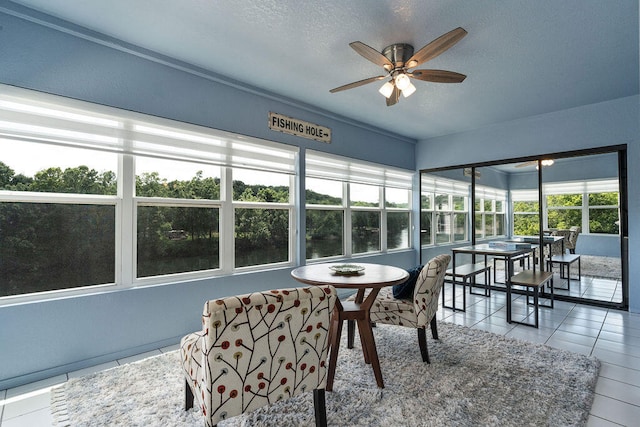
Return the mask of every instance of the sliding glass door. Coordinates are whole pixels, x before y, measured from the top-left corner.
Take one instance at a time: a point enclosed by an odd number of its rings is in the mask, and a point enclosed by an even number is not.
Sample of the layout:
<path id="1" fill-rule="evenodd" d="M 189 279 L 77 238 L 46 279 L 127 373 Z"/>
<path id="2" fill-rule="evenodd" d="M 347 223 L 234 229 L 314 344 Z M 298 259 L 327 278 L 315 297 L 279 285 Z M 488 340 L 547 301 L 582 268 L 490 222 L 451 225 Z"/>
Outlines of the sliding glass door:
<path id="1" fill-rule="evenodd" d="M 536 256 L 537 268 L 554 271 L 554 281 L 559 299 L 625 309 L 628 305 L 626 267 L 626 152 L 624 145 L 585 152 L 566 153 L 482 164 L 422 171 L 421 177 L 425 188 L 424 180 L 435 176 L 453 178 L 452 188 L 458 186 L 458 192 L 465 185 L 468 189 L 467 225 L 464 232 L 467 244 L 509 239 L 528 236 L 546 235 L 542 259 Z M 452 238 L 447 239 L 439 238 L 433 223 L 438 217 L 435 207 L 423 190 L 421 208 L 421 249 L 423 263 L 435 254 L 448 252 L 459 242 Z"/>

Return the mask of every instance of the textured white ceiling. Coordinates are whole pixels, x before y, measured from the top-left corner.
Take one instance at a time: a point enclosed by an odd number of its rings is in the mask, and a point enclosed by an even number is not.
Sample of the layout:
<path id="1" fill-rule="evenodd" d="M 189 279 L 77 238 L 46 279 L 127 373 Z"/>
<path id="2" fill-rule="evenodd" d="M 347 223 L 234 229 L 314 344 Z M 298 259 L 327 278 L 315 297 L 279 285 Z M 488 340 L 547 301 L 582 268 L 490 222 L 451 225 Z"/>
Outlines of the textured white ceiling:
<path id="1" fill-rule="evenodd" d="M 19 0 L 15 2 L 130 43 L 198 66 L 241 82 L 409 137 L 421 139 L 473 129 L 516 119 L 639 94 L 639 21 L 637 0 L 348 0 L 303 1 L 299 0 Z M 449 51 L 419 67 L 452 70 L 469 76 L 462 84 L 441 84 L 416 81 L 417 93 L 389 108 L 377 90 L 382 81 L 334 94 L 329 93 L 330 88 L 381 74 L 382 69 L 364 59 L 348 46 L 357 39 L 379 50 L 393 43 L 410 43 L 417 49 L 458 26 L 465 28 L 469 34 Z"/>

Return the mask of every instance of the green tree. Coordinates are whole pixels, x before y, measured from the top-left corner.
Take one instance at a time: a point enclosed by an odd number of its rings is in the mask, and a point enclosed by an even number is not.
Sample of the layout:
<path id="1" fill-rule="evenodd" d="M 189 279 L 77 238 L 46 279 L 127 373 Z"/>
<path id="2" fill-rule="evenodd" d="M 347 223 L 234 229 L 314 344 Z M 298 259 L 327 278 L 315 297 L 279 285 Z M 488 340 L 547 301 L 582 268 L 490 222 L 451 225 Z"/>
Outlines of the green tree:
<path id="1" fill-rule="evenodd" d="M 323 194 L 318 193 L 314 191 L 308 189 L 305 191 L 306 197 L 306 204 L 320 205 L 324 205 L 341 206 L 342 204 L 342 199 L 339 197 L 335 197 Z"/>
<path id="2" fill-rule="evenodd" d="M 11 189 L 11 185 L 15 173 L 14 170 L 4 163 L 0 161 L 0 189 Z"/>
<path id="3" fill-rule="evenodd" d="M 161 179 L 158 172 L 154 172 L 148 173 L 146 172 L 136 176 L 136 196 L 143 197 L 169 197 L 168 184 L 166 179 Z"/>

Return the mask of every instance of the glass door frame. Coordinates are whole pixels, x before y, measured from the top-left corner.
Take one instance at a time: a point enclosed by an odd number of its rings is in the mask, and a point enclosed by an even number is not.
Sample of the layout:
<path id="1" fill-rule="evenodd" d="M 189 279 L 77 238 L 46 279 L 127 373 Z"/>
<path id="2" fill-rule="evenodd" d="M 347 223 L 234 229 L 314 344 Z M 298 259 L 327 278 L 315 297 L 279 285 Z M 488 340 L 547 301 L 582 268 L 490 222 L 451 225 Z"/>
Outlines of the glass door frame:
<path id="1" fill-rule="evenodd" d="M 619 229 L 622 291 L 622 302 L 615 302 L 563 295 L 556 295 L 555 299 L 565 301 L 608 308 L 618 309 L 627 311 L 629 307 L 628 244 L 628 197 L 627 174 L 627 146 L 624 144 L 580 150 L 542 154 L 531 156 L 505 159 L 479 163 L 462 164 L 437 168 L 421 169 L 419 177 L 419 186 L 420 202 L 418 208 L 420 215 L 418 216 L 420 223 L 422 219 L 422 206 L 421 202 L 422 188 L 422 175 L 459 169 L 460 170 L 469 169 L 471 178 L 470 223 L 470 236 L 472 245 L 476 245 L 476 239 L 474 225 L 476 212 L 475 207 L 476 196 L 475 192 L 476 184 L 476 168 L 516 163 L 538 161 L 538 187 L 539 229 L 541 242 L 543 235 L 543 176 L 542 159 L 559 159 L 611 153 L 617 153 L 618 167 L 619 201 L 619 215 L 620 225 Z M 419 253 L 421 263 L 423 259 L 423 246 L 420 240 Z M 544 263 L 540 258 L 540 268 L 544 271 Z M 511 219 L 508 226 L 512 227 Z M 423 223 L 417 228 L 422 229 Z"/>

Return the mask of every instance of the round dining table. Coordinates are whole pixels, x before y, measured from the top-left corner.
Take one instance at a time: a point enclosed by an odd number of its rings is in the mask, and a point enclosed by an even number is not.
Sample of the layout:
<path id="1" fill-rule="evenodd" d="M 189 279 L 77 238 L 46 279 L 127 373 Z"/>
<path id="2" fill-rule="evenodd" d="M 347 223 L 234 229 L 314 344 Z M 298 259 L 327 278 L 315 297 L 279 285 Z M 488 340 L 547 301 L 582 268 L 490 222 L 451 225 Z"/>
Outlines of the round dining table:
<path id="1" fill-rule="evenodd" d="M 331 285 L 337 288 L 350 289 L 357 291 L 355 301 L 337 301 L 329 331 L 329 360 L 326 390 L 332 392 L 343 321 L 355 321 L 357 325 L 361 342 L 365 363 L 371 364 L 378 387 L 383 389 L 384 385 L 375 343 L 369 312 L 381 288 L 405 282 L 409 275 L 404 269 L 392 266 L 368 263 L 349 264 L 339 263 L 322 263 L 308 265 L 296 268 L 291 272 L 291 276 L 301 283 L 313 285 Z M 335 272 L 334 268 L 346 266 L 345 270 L 352 270 L 347 273 Z"/>

